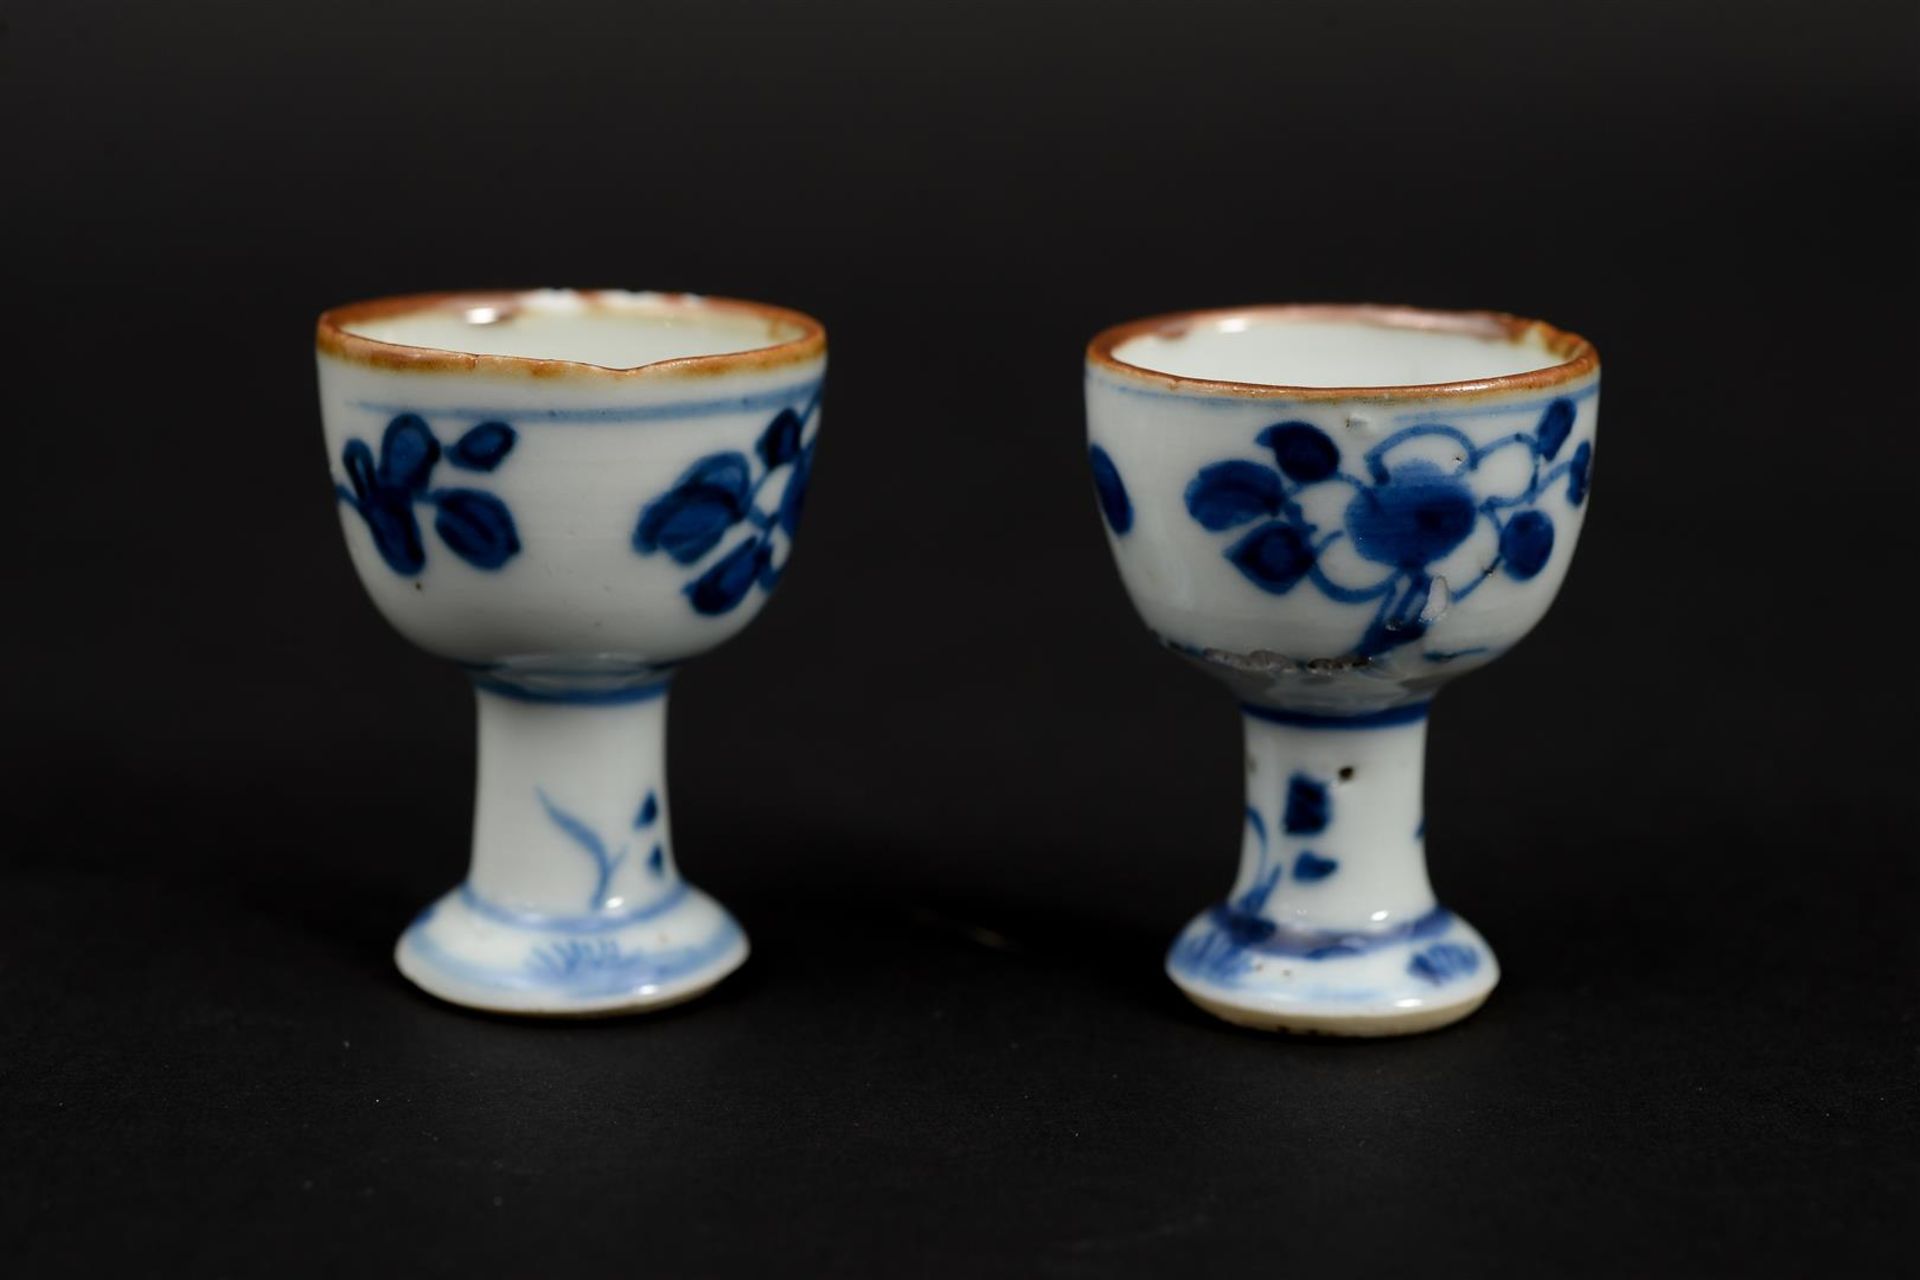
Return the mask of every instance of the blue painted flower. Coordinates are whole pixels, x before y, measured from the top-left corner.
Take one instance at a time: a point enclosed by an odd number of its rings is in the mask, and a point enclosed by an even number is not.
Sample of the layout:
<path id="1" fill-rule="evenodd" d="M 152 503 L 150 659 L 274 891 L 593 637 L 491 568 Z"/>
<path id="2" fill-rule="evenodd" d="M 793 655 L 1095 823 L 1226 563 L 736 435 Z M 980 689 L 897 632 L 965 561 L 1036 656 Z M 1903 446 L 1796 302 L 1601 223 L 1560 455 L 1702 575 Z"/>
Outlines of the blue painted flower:
<path id="1" fill-rule="evenodd" d="M 747 525 L 747 536 L 726 549 L 682 590 L 697 613 L 720 616 L 739 606 L 756 584 L 770 592 L 784 569 L 784 555 L 776 558 L 776 530 L 788 554 L 803 511 L 815 443 L 805 439 L 805 429 L 819 405 L 819 391 L 802 410 L 783 409 L 759 435 L 752 455 L 732 450 L 707 455 L 691 465 L 667 491 L 643 506 L 631 540 L 635 551 L 645 556 L 664 551 L 675 563 L 691 566 L 706 560 L 737 526 Z M 786 480 L 774 511 L 763 512 L 756 503 L 767 482 L 784 473 Z"/>
<path id="2" fill-rule="evenodd" d="M 384 562 L 396 573 L 413 576 L 425 569 L 426 555 L 415 506 L 433 507 L 435 531 L 450 550 L 477 568 L 498 569 L 522 549 L 510 510 L 496 495 L 471 488 L 430 488 L 431 475 L 442 458 L 456 468 L 479 472 L 495 471 L 518 439 L 512 427 L 500 421 L 484 422 L 470 429 L 444 451 L 423 418 L 409 412 L 392 418 L 385 430 L 377 463 L 370 447 L 359 438 L 348 441 L 341 454 L 348 485 L 336 485 L 336 495 L 360 513 Z"/>
<path id="3" fill-rule="evenodd" d="M 1424 424 L 1398 431 L 1364 454 L 1360 475 L 1341 469 L 1341 449 L 1327 433 L 1307 421 L 1279 422 L 1260 431 L 1254 441 L 1271 453 L 1272 462 L 1232 459 L 1203 466 L 1189 484 L 1184 497 L 1189 516 L 1210 533 L 1249 528 L 1222 551 L 1225 557 L 1253 586 L 1284 595 L 1308 579 L 1324 596 L 1344 604 L 1373 604 L 1374 610 L 1350 655 L 1368 659 L 1423 637 L 1434 618 L 1498 571 L 1519 582 L 1534 578 L 1549 564 L 1556 541 L 1552 518 L 1534 504 L 1564 476 L 1568 503 L 1582 505 L 1589 486 L 1591 442 L 1581 441 L 1568 461 L 1554 462 L 1569 441 L 1577 414 L 1573 400 L 1558 397 L 1547 405 L 1534 429 L 1480 445 L 1452 425 Z M 1347 496 L 1331 507 L 1322 498 L 1344 490 Z"/>
<path id="4" fill-rule="evenodd" d="M 1457 548 L 1472 531 L 1478 517 L 1478 504 L 1471 486 L 1424 460 L 1413 460 L 1388 473 L 1385 482 L 1359 488 L 1345 511 L 1345 529 L 1359 553 L 1368 560 L 1411 572 L 1420 571 Z"/>
<path id="5" fill-rule="evenodd" d="M 711 455 L 698 461 L 683 474 L 668 493 L 643 508 L 632 542 L 643 555 L 664 549 L 678 564 L 689 565 L 707 555 L 731 527 L 744 518 L 750 501 L 751 470 L 748 458 L 737 451 Z"/>

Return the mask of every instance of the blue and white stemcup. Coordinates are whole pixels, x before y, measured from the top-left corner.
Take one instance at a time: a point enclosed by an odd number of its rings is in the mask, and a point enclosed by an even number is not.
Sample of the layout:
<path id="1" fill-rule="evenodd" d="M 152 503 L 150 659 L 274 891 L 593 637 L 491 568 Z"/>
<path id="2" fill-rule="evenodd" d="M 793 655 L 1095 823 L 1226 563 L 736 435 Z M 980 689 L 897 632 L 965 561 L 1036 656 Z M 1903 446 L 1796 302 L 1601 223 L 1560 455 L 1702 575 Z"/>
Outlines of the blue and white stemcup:
<path id="1" fill-rule="evenodd" d="M 391 299 L 339 308 L 322 316 L 318 336 L 322 413 L 348 549 L 363 584 L 386 619 L 418 646 L 463 666 L 476 688 L 479 758 L 469 875 L 408 927 L 395 952 L 401 972 L 430 993 L 474 1008 L 532 1014 L 599 1014 L 656 1008 L 704 992 L 747 958 L 746 936 L 726 910 L 681 877 L 672 840 L 664 763 L 669 683 L 684 662 L 733 636 L 753 618 L 787 567 L 813 462 L 825 366 L 825 333 L 813 319 L 777 308 L 683 295 L 538 291 Z"/>
<path id="2" fill-rule="evenodd" d="M 1540 620 L 1564 577 L 1590 493 L 1599 377 L 1597 356 L 1582 338 L 1510 316 L 1388 308 L 1292 306 L 1172 315 L 1115 327 L 1088 347 L 1089 456 L 1096 496 L 1125 587 L 1160 643 L 1225 683 L 1241 701 L 1249 767 L 1239 875 L 1225 900 L 1194 918 L 1168 953 L 1168 974 L 1196 1003 L 1228 1020 L 1259 1028 L 1333 1034 L 1399 1034 L 1447 1024 L 1477 1009 L 1498 981 L 1498 965 L 1483 938 L 1436 900 L 1427 878 L 1422 783 L 1428 704 L 1442 683 L 1494 659 Z"/>

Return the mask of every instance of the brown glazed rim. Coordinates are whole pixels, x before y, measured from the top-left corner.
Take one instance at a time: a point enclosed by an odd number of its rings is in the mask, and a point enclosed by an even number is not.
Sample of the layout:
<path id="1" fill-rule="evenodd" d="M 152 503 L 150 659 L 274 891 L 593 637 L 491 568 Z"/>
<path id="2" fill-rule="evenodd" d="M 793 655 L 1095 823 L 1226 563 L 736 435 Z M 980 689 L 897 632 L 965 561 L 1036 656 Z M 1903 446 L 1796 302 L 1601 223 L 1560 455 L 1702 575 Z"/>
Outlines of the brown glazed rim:
<path id="1" fill-rule="evenodd" d="M 318 351 L 352 363 L 403 372 L 440 373 L 485 373 L 536 378 L 631 379 L 693 379 L 733 373 L 769 371 L 817 360 L 826 354 L 826 332 L 820 322 L 800 312 L 767 304 L 687 293 L 630 293 L 614 290 L 517 290 L 427 292 L 343 304 L 321 313 L 315 330 Z M 721 313 L 750 316 L 798 330 L 798 336 L 747 350 L 666 359 L 629 367 L 615 367 L 562 359 L 478 354 L 389 342 L 349 332 L 348 325 L 438 309 L 457 312 L 492 306 L 509 314 L 525 305 L 526 299 L 540 292 L 570 293 L 607 310 L 642 298 L 662 312 Z"/>
<path id="2" fill-rule="evenodd" d="M 1490 311 L 1449 311 L 1367 304 L 1280 304 L 1187 311 L 1156 316 L 1116 325 L 1096 334 L 1087 347 L 1087 363 L 1133 381 L 1176 392 L 1246 398 L 1300 400 L 1474 399 L 1512 392 L 1560 388 L 1598 371 L 1598 353 L 1585 338 L 1536 320 Z M 1117 346 L 1144 335 L 1177 338 L 1196 328 L 1212 327 L 1233 319 L 1256 321 L 1322 320 L 1392 328 L 1459 333 L 1518 345 L 1530 336 L 1537 336 L 1548 353 L 1562 358 L 1562 364 L 1490 378 L 1425 384 L 1348 387 L 1296 386 L 1189 377 L 1135 365 L 1114 355 Z"/>

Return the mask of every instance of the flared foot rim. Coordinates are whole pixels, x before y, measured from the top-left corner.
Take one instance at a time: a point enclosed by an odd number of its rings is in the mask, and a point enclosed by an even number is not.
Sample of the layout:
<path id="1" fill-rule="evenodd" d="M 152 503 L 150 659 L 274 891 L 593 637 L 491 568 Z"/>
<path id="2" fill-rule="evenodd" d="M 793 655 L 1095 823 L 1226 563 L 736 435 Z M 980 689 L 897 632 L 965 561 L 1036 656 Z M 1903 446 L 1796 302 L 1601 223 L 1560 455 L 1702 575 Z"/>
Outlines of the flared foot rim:
<path id="1" fill-rule="evenodd" d="M 601 1018 L 649 1012 L 680 1004 L 702 995 L 740 967 L 751 953 L 746 935 L 724 908 L 688 885 L 674 895 L 671 908 L 629 925 L 601 929 L 592 916 L 529 926 L 500 919 L 497 910 L 478 904 L 464 887 L 445 896 L 417 918 L 396 944 L 394 959 L 401 973 L 419 989 L 447 1003 L 485 1012 L 537 1018 Z"/>
<path id="2" fill-rule="evenodd" d="M 1255 1030 L 1302 1036 L 1374 1038 L 1411 1035 L 1436 1030 L 1467 1018 L 1481 1007 L 1492 993 L 1490 989 L 1453 1004 L 1392 1013 L 1360 1014 L 1334 1014 L 1306 1011 L 1282 1011 L 1232 1003 L 1191 988 L 1175 979 L 1176 984 L 1193 1004 L 1228 1023 Z"/>

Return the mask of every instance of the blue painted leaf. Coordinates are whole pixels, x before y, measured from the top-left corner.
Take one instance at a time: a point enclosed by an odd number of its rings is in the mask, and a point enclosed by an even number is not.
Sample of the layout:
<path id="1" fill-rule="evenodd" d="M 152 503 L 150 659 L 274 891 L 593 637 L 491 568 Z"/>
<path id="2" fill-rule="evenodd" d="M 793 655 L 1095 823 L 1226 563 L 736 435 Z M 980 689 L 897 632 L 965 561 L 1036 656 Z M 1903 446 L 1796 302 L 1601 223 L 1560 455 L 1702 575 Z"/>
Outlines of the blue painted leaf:
<path id="1" fill-rule="evenodd" d="M 1273 425 L 1260 432 L 1256 441 L 1272 450 L 1280 470 L 1288 477 L 1299 483 L 1314 483 L 1331 477 L 1339 467 L 1340 449 L 1326 433 L 1309 423 L 1295 421 Z"/>
<path id="2" fill-rule="evenodd" d="M 709 455 L 695 462 L 676 482 L 674 489 L 709 489 L 726 496 L 737 511 L 744 513 L 750 486 L 751 466 L 745 455 L 737 451 L 727 451 Z"/>
<path id="3" fill-rule="evenodd" d="M 1284 594 L 1312 569 L 1316 554 L 1306 535 L 1297 527 L 1286 522 L 1274 521 L 1259 526 L 1227 550 L 1226 556 L 1246 577 L 1265 590 L 1277 594 Z"/>
<path id="4" fill-rule="evenodd" d="M 1293 874 L 1296 881 L 1303 883 L 1314 883 L 1327 879 L 1337 871 L 1339 864 L 1337 859 L 1327 858 L 1308 850 L 1300 852 L 1295 861 Z"/>
<path id="5" fill-rule="evenodd" d="M 1117 468 L 1108 454 L 1100 445 L 1094 444 L 1089 447 L 1089 459 L 1099 502 L 1106 522 L 1115 535 L 1125 535 L 1133 524 L 1133 513 L 1129 496 Z"/>
<path id="6" fill-rule="evenodd" d="M 691 564 L 705 556 L 720 541 L 726 531 L 745 516 L 750 488 L 750 464 L 744 454 L 732 451 L 707 456 L 694 464 L 667 493 L 649 503 L 642 511 L 633 536 L 633 547 L 644 555 L 663 549 L 678 563 Z"/>
<path id="7" fill-rule="evenodd" d="M 796 459 L 780 504 L 777 520 L 790 539 L 794 536 L 803 512 L 810 477 L 814 446 L 810 444 L 803 448 Z"/>
<path id="8" fill-rule="evenodd" d="M 1278 473 L 1266 465 L 1242 460 L 1233 460 L 1204 466 L 1187 487 L 1185 500 L 1188 511 L 1195 520 L 1210 531 L 1220 532 L 1278 512 L 1283 502 L 1282 482 Z"/>
<path id="9" fill-rule="evenodd" d="M 431 496 L 437 507 L 435 529 L 448 548 L 477 568 L 498 569 L 522 549 L 509 509 L 497 496 L 476 490 L 453 489 L 437 491 Z"/>
<path id="10" fill-rule="evenodd" d="M 663 877 L 665 873 L 665 859 L 664 850 L 661 845 L 656 844 L 652 849 L 647 860 L 647 866 L 650 872 L 656 877 Z"/>
<path id="11" fill-rule="evenodd" d="M 462 469 L 489 473 L 496 468 L 516 443 L 517 435 L 513 428 L 504 422 L 491 421 L 478 424 L 463 434 L 446 453 L 449 463 Z"/>
<path id="12" fill-rule="evenodd" d="M 647 554 L 662 548 L 679 564 L 692 564 L 705 556 L 738 520 L 730 501 L 709 491 L 676 490 L 650 503 L 643 511 L 633 539 L 635 549 Z"/>
<path id="13" fill-rule="evenodd" d="M 776 468 L 795 458 L 799 451 L 803 423 L 798 413 L 790 408 L 782 410 L 769 425 L 758 440 L 756 449 L 768 469 Z"/>
<path id="14" fill-rule="evenodd" d="M 358 501 L 365 501 L 374 490 L 376 483 L 376 470 L 371 448 L 363 441 L 355 438 L 346 444 L 342 453 L 342 464 L 350 483 L 353 497 Z"/>
<path id="15" fill-rule="evenodd" d="M 378 475 L 382 484 L 417 494 L 423 492 L 433 469 L 440 456 L 440 446 L 422 418 L 414 414 L 403 414 L 391 419 L 384 433 Z"/>
<path id="16" fill-rule="evenodd" d="M 1547 563 L 1554 546 L 1555 532 L 1552 522 L 1545 513 L 1530 509 L 1516 514 L 1506 525 L 1500 536 L 1500 552 L 1506 572 L 1514 579 L 1523 581 L 1535 577 Z"/>
<path id="17" fill-rule="evenodd" d="M 1326 784 L 1305 774 L 1296 772 L 1290 778 L 1282 822 L 1287 833 L 1292 835 L 1317 834 L 1325 831 L 1330 821 L 1331 807 Z"/>
<path id="18" fill-rule="evenodd" d="M 650 826 L 657 820 L 659 812 L 659 802 L 655 791 L 649 790 L 635 818 L 634 825 L 636 829 L 642 829 Z"/>
<path id="19" fill-rule="evenodd" d="M 754 584 L 769 552 L 764 540 L 755 535 L 738 544 L 684 589 L 696 612 L 711 616 L 725 614 L 739 605 Z"/>
<path id="20" fill-rule="evenodd" d="M 536 794 L 551 821 L 566 835 L 593 857 L 597 865 L 604 865 L 608 860 L 607 850 L 597 832 L 583 821 L 554 803 L 542 788 L 536 788 Z"/>
<path id="21" fill-rule="evenodd" d="M 396 573 L 409 576 L 420 573 L 426 563 L 420 528 L 410 500 L 404 493 L 396 494 L 389 490 L 378 490 L 369 501 L 359 505 L 376 547 L 386 564 Z"/>
<path id="22" fill-rule="evenodd" d="M 1572 401 L 1563 397 L 1554 399 L 1546 408 L 1535 434 L 1537 449 L 1543 458 L 1550 460 L 1556 456 L 1570 434 L 1575 418 L 1575 407 Z"/>
<path id="23" fill-rule="evenodd" d="M 1583 441 L 1576 449 L 1569 462 L 1567 493 L 1568 501 L 1576 507 L 1582 504 L 1589 490 L 1592 453 L 1591 442 Z"/>

